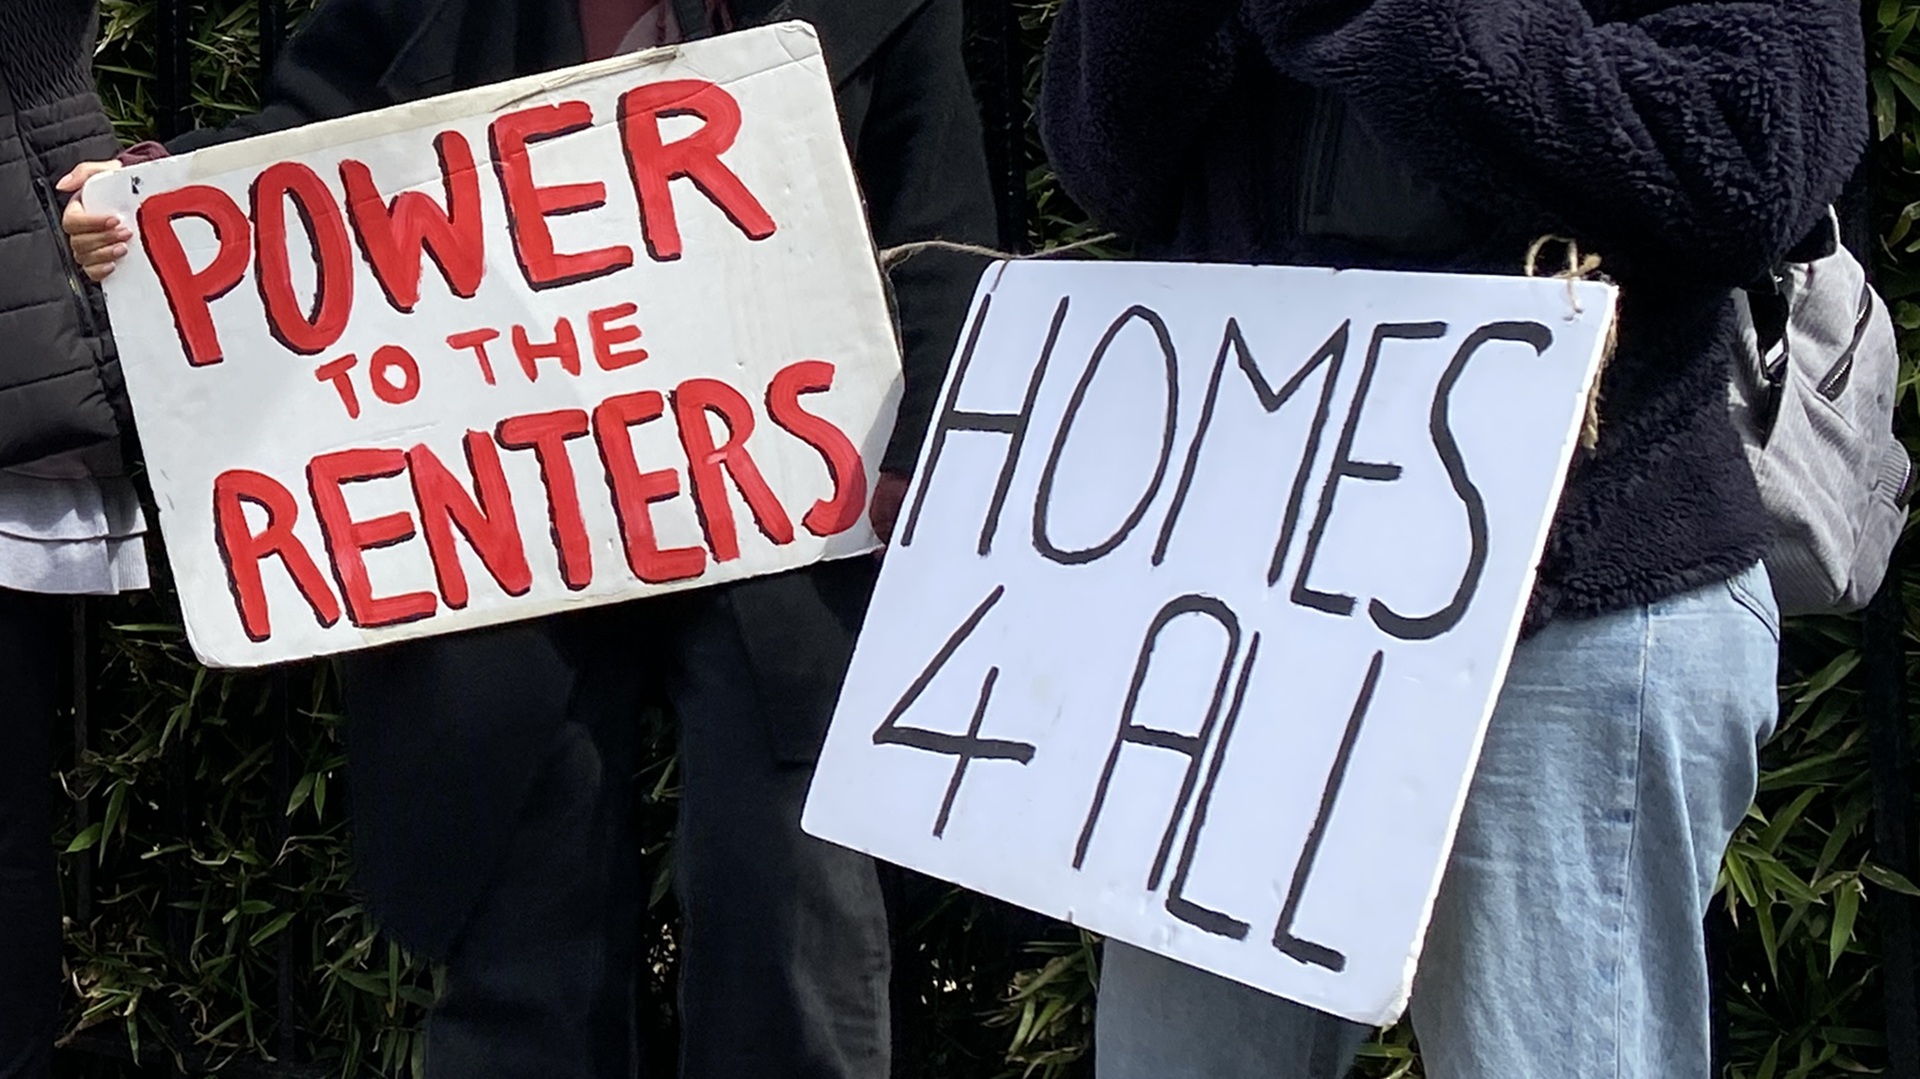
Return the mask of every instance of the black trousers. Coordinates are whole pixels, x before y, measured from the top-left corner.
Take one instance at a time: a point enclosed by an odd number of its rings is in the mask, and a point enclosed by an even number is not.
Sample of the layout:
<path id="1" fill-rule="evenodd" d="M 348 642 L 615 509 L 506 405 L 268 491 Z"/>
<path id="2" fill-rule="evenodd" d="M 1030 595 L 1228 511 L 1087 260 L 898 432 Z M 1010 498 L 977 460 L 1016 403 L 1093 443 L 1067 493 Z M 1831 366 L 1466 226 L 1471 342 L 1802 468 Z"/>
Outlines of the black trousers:
<path id="1" fill-rule="evenodd" d="M 52 840 L 50 775 L 53 765 L 52 739 L 60 642 L 64 639 L 61 598 L 0 590 L 0 1079 L 45 1079 L 50 1073 L 60 987 L 60 914 Z"/>
<path id="2" fill-rule="evenodd" d="M 798 825 L 813 768 L 777 750 L 778 736 L 755 695 L 752 672 L 724 591 L 709 591 L 553 619 L 543 624 L 563 662 L 528 664 L 529 676 L 565 680 L 558 692 L 526 692 L 529 701 L 565 700 L 566 719 L 546 746 L 502 852 L 492 852 L 487 886 L 448 948 L 446 988 L 428 1023 L 426 1065 L 430 1079 L 624 1079 L 634 1073 L 633 1020 L 639 889 L 628 834 L 636 718 L 649 693 L 662 694 L 679 721 L 680 817 L 674 852 L 674 885 L 680 902 L 681 1074 L 688 1079 L 886 1079 L 890 1067 L 888 922 L 878 871 L 871 859 L 805 836 Z M 368 724 L 409 722 L 394 706 L 427 703 L 395 691 L 434 641 L 373 652 L 345 665 L 352 757 L 355 732 Z M 441 670 L 437 686 L 486 685 L 484 674 Z M 461 709 L 457 695 L 427 706 Z M 443 841 L 457 847 L 472 837 L 448 833 Z M 453 745 L 447 752 L 485 752 L 484 747 Z M 452 653 L 442 648 L 432 660 L 444 667 Z"/>

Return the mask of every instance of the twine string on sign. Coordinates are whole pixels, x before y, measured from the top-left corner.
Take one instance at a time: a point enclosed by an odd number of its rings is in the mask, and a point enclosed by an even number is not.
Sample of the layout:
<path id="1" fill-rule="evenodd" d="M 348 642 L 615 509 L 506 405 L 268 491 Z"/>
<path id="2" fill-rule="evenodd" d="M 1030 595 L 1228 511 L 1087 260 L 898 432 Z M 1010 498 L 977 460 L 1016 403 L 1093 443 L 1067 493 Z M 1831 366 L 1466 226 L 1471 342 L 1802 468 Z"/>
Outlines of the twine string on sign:
<path id="1" fill-rule="evenodd" d="M 882 269 L 890 271 L 922 251 L 940 250 L 1009 262 L 1039 260 L 1063 255 L 1117 239 L 1117 233 L 1106 233 L 1028 255 L 1020 255 L 984 245 L 943 240 L 916 241 L 879 250 L 877 255 Z M 1549 244 L 1560 243 L 1566 247 L 1566 267 L 1551 276 L 1566 281 L 1568 302 L 1575 318 L 1583 313 L 1575 283 L 1598 276 L 1602 263 L 1600 256 L 1582 253 L 1574 240 L 1549 234 L 1536 239 L 1527 250 L 1524 266 L 1526 277 L 1538 277 L 1542 257 Z M 1581 434 L 1581 446 L 1590 451 L 1597 446 L 1600 422 L 1599 412 L 1601 376 L 1614 351 L 1617 321 L 1611 322 L 1599 369 L 1589 392 Z"/>
<path id="2" fill-rule="evenodd" d="M 1001 261 L 1019 261 L 1040 260 L 1077 251 L 1117 239 L 1119 234 L 1109 232 L 1027 255 L 1021 255 L 1003 251 L 989 246 L 945 240 L 931 240 L 911 242 L 880 250 L 879 259 L 882 269 L 891 270 L 921 251 L 938 250 L 978 256 Z"/>
<path id="3" fill-rule="evenodd" d="M 1531 244 L 1525 257 L 1524 270 L 1526 277 L 1538 277 L 1540 260 L 1547 246 L 1556 242 L 1565 246 L 1567 260 L 1565 268 L 1551 276 L 1566 281 L 1567 299 L 1575 318 L 1584 313 L 1576 289 L 1577 282 L 1598 277 L 1602 264 L 1601 256 L 1581 253 L 1576 240 L 1549 234 L 1540 237 Z M 1588 393 L 1580 438 L 1581 448 L 1591 451 L 1597 447 L 1600 424 L 1601 382 L 1616 345 L 1618 318 L 1610 321 L 1599 365 Z"/>

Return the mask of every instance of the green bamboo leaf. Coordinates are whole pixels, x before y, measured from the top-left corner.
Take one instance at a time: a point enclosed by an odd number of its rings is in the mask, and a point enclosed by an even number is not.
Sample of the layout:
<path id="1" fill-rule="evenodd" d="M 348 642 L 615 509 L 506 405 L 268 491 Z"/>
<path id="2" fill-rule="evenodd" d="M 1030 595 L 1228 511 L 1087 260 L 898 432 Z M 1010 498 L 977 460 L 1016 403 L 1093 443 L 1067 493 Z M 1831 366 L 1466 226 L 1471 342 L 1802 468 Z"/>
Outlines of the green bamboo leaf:
<path id="1" fill-rule="evenodd" d="M 1781 1039 L 1776 1037 L 1771 1042 L 1766 1053 L 1752 1079 L 1774 1079 L 1778 1069 L 1781 1044 Z"/>
<path id="2" fill-rule="evenodd" d="M 1895 89 L 1890 78 L 1882 71 L 1875 69 L 1870 76 L 1870 83 L 1875 134 L 1877 141 L 1883 142 L 1892 137 L 1897 129 L 1898 117 L 1898 108 Z"/>
<path id="3" fill-rule="evenodd" d="M 1770 854 L 1777 853 L 1782 840 L 1804 814 L 1806 810 L 1822 792 L 1816 788 L 1808 788 L 1798 795 L 1767 824 L 1757 841 L 1758 846 Z"/>
<path id="4" fill-rule="evenodd" d="M 1823 875 L 1836 863 L 1845 847 L 1859 832 L 1871 810 L 1871 802 L 1862 800 L 1844 808 L 1818 857 L 1814 873 L 1816 877 Z"/>
<path id="5" fill-rule="evenodd" d="M 125 781 L 115 782 L 112 787 L 105 813 L 102 820 L 102 837 L 118 834 L 118 830 L 123 823 L 129 787 Z"/>
<path id="6" fill-rule="evenodd" d="M 1751 869 L 1757 882 L 1765 887 L 1769 896 L 1778 899 L 1782 897 L 1798 902 L 1812 902 L 1818 899 L 1815 889 L 1770 854 L 1749 846 Z"/>
<path id="7" fill-rule="evenodd" d="M 1768 964 L 1769 972 L 1775 984 L 1779 984 L 1779 940 L 1770 904 L 1754 906 L 1755 920 L 1761 939 L 1761 944 Z"/>
<path id="8" fill-rule="evenodd" d="M 1879 886 L 1904 895 L 1920 897 L 1920 888 L 1899 873 L 1873 863 L 1868 863 L 1861 866 L 1860 874 L 1867 880 Z"/>
<path id="9" fill-rule="evenodd" d="M 379 999 L 384 999 L 386 995 L 386 985 L 383 979 L 357 971 L 346 969 L 340 969 L 333 972 L 333 977 L 351 987 Z"/>
<path id="10" fill-rule="evenodd" d="M 1840 960 L 1852 940 L 1853 927 L 1859 910 L 1861 891 L 1857 880 L 1850 880 L 1839 888 L 1834 895 L 1834 919 L 1829 935 L 1829 959 L 1828 970 L 1830 974 L 1837 969 Z"/>
<path id="11" fill-rule="evenodd" d="M 1820 1033 L 1825 1040 L 1835 1045 L 1865 1048 L 1877 1048 L 1886 1046 L 1886 1039 L 1884 1031 L 1866 1028 L 1835 1026 L 1829 1025 L 1821 1028 Z"/>
<path id="12" fill-rule="evenodd" d="M 285 811 L 285 816 L 293 817 L 300 807 L 305 804 L 312 792 L 315 777 L 312 773 L 301 777 L 296 784 L 290 795 Z"/>
<path id="13" fill-rule="evenodd" d="M 99 843 L 102 836 L 103 823 L 95 823 L 78 833 L 65 849 L 64 854 L 73 854 L 87 851 Z"/>
<path id="14" fill-rule="evenodd" d="M 249 939 L 249 946 L 257 947 L 286 929 L 296 915 L 295 911 L 287 911 L 279 915 L 265 926 L 255 932 Z"/>
<path id="15" fill-rule="evenodd" d="M 1748 858 L 1744 852 L 1736 848 L 1730 848 L 1723 862 L 1723 870 L 1731 882 L 1739 898 L 1750 908 L 1757 907 L 1759 903 L 1759 895 L 1749 871 Z"/>
<path id="16" fill-rule="evenodd" d="M 1806 703 L 1818 698 L 1846 679 L 1859 664 L 1861 656 L 1858 650 L 1850 650 L 1838 656 L 1825 667 L 1808 680 L 1806 687 L 1795 699 L 1797 703 Z M 1920 83 L 1916 83 L 1916 92 L 1920 92 Z"/>
<path id="17" fill-rule="evenodd" d="M 1920 19 L 1920 9 L 1910 10 L 1890 29 L 1882 47 L 1887 54 L 1897 53 L 1903 48 L 1916 25 L 1916 19 Z"/>

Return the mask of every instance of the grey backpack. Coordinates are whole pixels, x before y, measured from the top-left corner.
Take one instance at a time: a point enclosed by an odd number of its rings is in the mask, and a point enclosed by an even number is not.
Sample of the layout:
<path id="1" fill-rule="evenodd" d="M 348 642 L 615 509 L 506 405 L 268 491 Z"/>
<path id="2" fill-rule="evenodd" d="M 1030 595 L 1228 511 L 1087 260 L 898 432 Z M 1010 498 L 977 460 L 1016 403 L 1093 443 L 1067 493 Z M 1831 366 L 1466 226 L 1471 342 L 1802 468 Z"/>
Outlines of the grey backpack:
<path id="1" fill-rule="evenodd" d="M 1742 289 L 1735 294 L 1740 328 L 1732 382 L 1733 415 L 1777 534 L 1764 559 L 1783 614 L 1837 613 L 1861 609 L 1878 590 L 1904 526 L 1912 461 L 1891 430 L 1900 366 L 1894 331 L 1886 306 L 1867 281 L 1864 269 L 1838 241 L 1838 221 L 1830 214 L 1830 234 L 1815 239 L 1809 260 L 1787 262 L 1773 276 L 1772 290 Z"/>

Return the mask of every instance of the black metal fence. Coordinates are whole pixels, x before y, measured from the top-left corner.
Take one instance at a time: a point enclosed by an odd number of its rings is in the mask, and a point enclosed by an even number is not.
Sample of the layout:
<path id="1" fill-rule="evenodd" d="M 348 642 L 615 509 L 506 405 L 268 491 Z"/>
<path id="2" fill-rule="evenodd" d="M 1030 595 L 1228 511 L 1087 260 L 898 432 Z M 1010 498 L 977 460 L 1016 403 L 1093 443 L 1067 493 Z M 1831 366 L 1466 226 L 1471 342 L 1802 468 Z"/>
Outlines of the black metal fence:
<path id="1" fill-rule="evenodd" d="M 1023 252 L 1029 248 L 1029 173 L 1037 164 L 1030 149 L 1028 89 L 1034 51 L 1015 0 L 966 0 L 970 34 L 968 58 L 987 131 L 987 147 L 1004 251 Z M 1897 585 L 1905 566 L 1899 566 L 1863 621 L 1863 716 L 1870 740 L 1875 796 L 1875 843 L 1879 862 L 1912 880 L 1917 878 L 1913 831 L 1909 822 L 1911 748 L 1907 734 L 1904 612 Z M 1907 896 L 1882 891 L 1883 987 L 1890 1075 L 1898 1079 L 1920 1079 L 1920 992 L 1916 992 L 1916 902 Z M 192 4 L 187 0 L 157 0 L 155 31 L 157 134 L 165 139 L 191 128 Z M 230 1064 L 225 1073 L 238 1076 L 307 1077 L 317 1072 L 300 1064 L 299 1026 L 293 1000 L 301 975 L 293 963 L 290 934 L 281 935 L 274 991 L 280 1065 Z M 88 744 L 90 657 L 85 607 L 75 605 L 72 681 L 73 733 L 76 755 Z M 278 718 L 274 770 L 280 804 L 285 804 L 292 781 L 289 727 L 296 720 L 283 675 L 275 688 L 273 710 Z M 273 67 L 288 30 L 285 0 L 257 0 L 262 78 Z M 82 1054 L 126 1057 L 126 1045 L 113 1036 L 81 1037 L 72 1048 Z M 75 861 L 78 915 L 83 922 L 90 916 L 91 865 L 84 857 Z M 168 929 L 173 945 L 183 953 L 191 926 L 177 913 Z M 90 824 L 91 808 L 84 800 L 74 808 L 80 829 Z M 184 790 L 186 777 L 169 775 L 169 788 Z M 184 881 L 169 881 L 171 889 L 184 892 Z M 186 815 L 184 798 L 171 800 Z"/>

